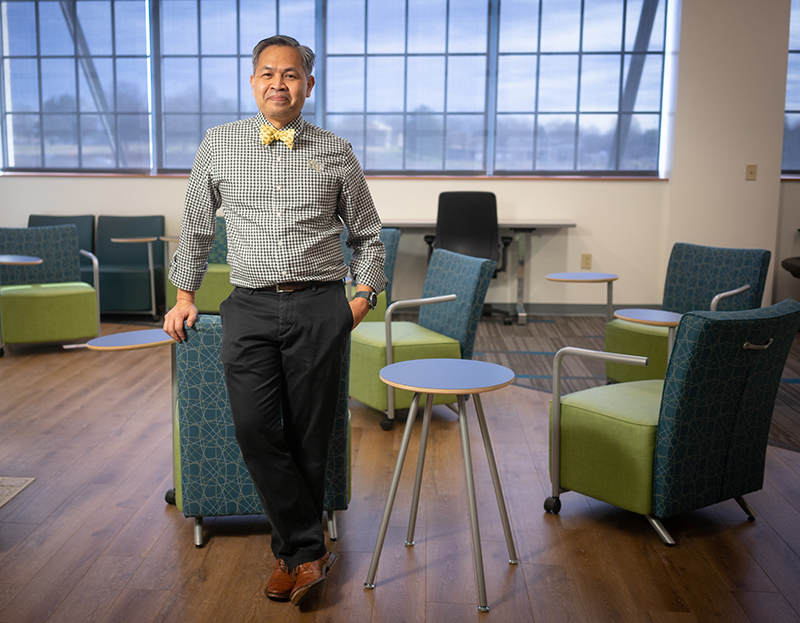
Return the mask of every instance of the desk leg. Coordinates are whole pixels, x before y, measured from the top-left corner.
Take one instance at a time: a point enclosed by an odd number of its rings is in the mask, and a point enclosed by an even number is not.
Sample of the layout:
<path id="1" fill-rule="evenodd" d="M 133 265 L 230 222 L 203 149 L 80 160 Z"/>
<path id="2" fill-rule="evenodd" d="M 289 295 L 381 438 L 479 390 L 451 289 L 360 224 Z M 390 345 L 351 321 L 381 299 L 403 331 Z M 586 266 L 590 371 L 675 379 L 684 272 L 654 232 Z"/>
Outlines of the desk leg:
<path id="1" fill-rule="evenodd" d="M 374 582 L 382 548 L 385 538 L 404 462 L 421 394 L 415 393 L 412 399 L 394 473 L 386 503 L 376 543 L 364 587 L 372 590 L 375 586 Z"/>
<path id="2" fill-rule="evenodd" d="M 518 243 L 518 256 L 517 279 L 517 300 L 516 307 L 518 324 L 523 325 L 527 324 L 527 316 L 524 306 L 525 265 L 525 259 L 528 235 L 528 231 L 517 231 Z"/>
<path id="3" fill-rule="evenodd" d="M 463 395 L 458 395 L 459 419 L 459 424 L 466 479 L 474 562 L 478 595 L 478 610 L 482 612 L 488 612 L 489 610 L 486 593 L 484 571 L 477 510 L 477 506 L 473 474 L 467 419 L 465 399 Z"/>
<path id="4" fill-rule="evenodd" d="M 673 348 L 676 335 L 676 327 L 668 327 L 668 343 L 667 364 L 669 362 Z"/>
<path id="5" fill-rule="evenodd" d="M 607 318 L 610 322 L 613 318 L 613 281 L 607 281 Z"/>
<path id="6" fill-rule="evenodd" d="M 434 394 L 426 394 L 426 400 L 418 456 L 418 460 L 408 530 L 405 545 L 410 546 L 414 546 L 414 534 L 421 488 L 421 484 L 426 453 L 427 444 Z"/>

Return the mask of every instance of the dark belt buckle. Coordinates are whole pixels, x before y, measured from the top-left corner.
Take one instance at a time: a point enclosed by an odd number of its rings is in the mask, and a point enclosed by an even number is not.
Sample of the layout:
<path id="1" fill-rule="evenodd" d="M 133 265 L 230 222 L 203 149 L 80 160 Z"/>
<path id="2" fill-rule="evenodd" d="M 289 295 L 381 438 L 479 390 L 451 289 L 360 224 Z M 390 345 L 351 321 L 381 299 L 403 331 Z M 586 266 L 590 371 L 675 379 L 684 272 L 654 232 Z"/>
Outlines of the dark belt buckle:
<path id="1" fill-rule="evenodd" d="M 279 293 L 290 293 L 299 290 L 304 289 L 305 285 L 297 283 L 288 283 L 280 284 L 280 283 L 275 285 L 275 291 Z"/>

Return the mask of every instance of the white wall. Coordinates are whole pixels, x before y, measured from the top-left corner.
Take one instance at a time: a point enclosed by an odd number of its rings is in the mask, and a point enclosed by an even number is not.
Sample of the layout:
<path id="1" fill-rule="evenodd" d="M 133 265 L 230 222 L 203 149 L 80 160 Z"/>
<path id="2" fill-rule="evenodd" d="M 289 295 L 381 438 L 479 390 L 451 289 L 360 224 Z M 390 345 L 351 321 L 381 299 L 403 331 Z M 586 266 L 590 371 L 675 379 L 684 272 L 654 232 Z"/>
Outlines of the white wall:
<path id="1" fill-rule="evenodd" d="M 790 8 L 791 0 L 727 0 L 722 11 L 719 0 L 683 0 L 675 113 L 669 120 L 674 124 L 674 153 L 669 180 L 644 180 L 369 178 L 369 185 L 383 219 L 434 219 L 438 193 L 444 190 L 490 190 L 496 193 L 501 218 L 565 219 L 578 223 L 576 228 L 532 235 L 528 251 L 526 303 L 603 305 L 605 288 L 553 283 L 543 279 L 548 272 L 579 270 L 581 253 L 593 254 L 593 270 L 620 274 L 615 286 L 615 304 L 660 304 L 666 264 L 673 242 L 682 241 L 720 246 L 768 248 L 774 253 L 765 303 L 791 296 L 800 299 L 800 282 L 778 267 L 781 259 L 800 252 L 800 184 L 780 181 L 780 170 Z M 105 177 L 0 175 L 0 226 L 26 226 L 29 213 L 72 214 L 165 214 L 168 233 L 178 233 L 187 177 Z M 420 230 L 408 230 L 402 235 L 395 281 L 394 298 L 418 297 L 425 269 L 426 247 Z M 515 271 L 495 279 L 488 296 L 490 302 L 516 301 Z M 758 164 L 758 181 L 744 181 L 745 164 Z M 508 259 L 516 266 L 516 242 Z"/>

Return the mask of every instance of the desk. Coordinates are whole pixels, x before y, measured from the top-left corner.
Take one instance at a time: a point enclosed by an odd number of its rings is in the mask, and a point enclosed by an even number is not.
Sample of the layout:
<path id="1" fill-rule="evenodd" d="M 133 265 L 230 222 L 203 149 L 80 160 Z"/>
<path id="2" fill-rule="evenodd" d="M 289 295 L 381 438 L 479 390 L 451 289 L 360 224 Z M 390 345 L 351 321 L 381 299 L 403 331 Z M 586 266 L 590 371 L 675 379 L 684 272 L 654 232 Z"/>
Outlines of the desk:
<path id="1" fill-rule="evenodd" d="M 554 273 L 546 275 L 546 279 L 558 282 L 581 283 L 607 283 L 607 317 L 609 321 L 613 318 L 613 281 L 618 280 L 618 275 L 606 273 L 584 272 L 565 272 L 563 273 Z"/>
<path id="2" fill-rule="evenodd" d="M 480 612 L 488 611 L 478 520 L 465 402 L 465 395 L 472 395 L 488 461 L 511 564 L 519 564 L 514 544 L 495 460 L 480 398 L 481 393 L 497 390 L 510 384 L 515 376 L 511 370 L 499 365 L 480 361 L 456 359 L 423 359 L 394 363 L 383 368 L 380 373 L 381 380 L 389 386 L 415 392 L 409 411 L 391 485 L 365 585 L 369 589 L 373 589 L 378 564 L 421 395 L 427 394 L 421 434 L 417 467 L 406 545 L 412 547 L 429 428 L 433 403 L 433 394 L 456 395 L 458 400 L 459 426 L 466 478 L 473 552 Z"/>
<path id="3" fill-rule="evenodd" d="M 148 264 L 150 280 L 151 308 L 150 312 L 153 318 L 157 318 L 157 309 L 155 291 L 155 278 L 153 252 L 152 244 L 160 239 L 156 236 L 146 236 L 148 237 L 115 238 L 110 238 L 111 242 L 120 243 L 147 243 L 148 251 Z M 146 312 L 137 312 L 141 314 Z"/>
<path id="4" fill-rule="evenodd" d="M 9 266 L 29 266 L 41 264 L 44 260 L 38 257 L 32 256 L 9 254 L 0 254 L 0 265 Z M 2 336 L 2 319 L 0 316 L 0 357 L 4 356 L 4 348 Z"/>
<path id="5" fill-rule="evenodd" d="M 634 309 L 625 309 L 614 311 L 614 316 L 622 320 L 631 322 L 656 326 L 668 327 L 668 344 L 667 361 L 669 362 L 675 338 L 676 329 L 683 314 L 663 310 L 651 309 Z"/>
<path id="6" fill-rule="evenodd" d="M 525 258 L 527 251 L 528 240 L 531 232 L 539 230 L 554 230 L 577 227 L 574 222 L 559 220 L 524 221 L 520 220 L 500 220 L 497 225 L 502 229 L 509 229 L 517 234 L 518 246 L 517 291 L 516 309 L 518 324 L 523 325 L 527 323 L 527 314 L 524 308 L 525 262 Z M 436 228 L 436 221 L 411 221 L 395 220 L 382 223 L 383 227 L 410 228 Z"/>

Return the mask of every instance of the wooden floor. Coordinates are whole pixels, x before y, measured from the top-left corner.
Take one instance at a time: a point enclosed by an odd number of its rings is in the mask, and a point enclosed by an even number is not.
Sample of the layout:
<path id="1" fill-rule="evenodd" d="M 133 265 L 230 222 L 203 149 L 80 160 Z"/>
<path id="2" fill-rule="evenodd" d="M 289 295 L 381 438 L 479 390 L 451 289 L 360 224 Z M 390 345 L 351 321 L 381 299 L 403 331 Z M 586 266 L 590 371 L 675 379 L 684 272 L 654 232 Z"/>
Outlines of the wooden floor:
<path id="1" fill-rule="evenodd" d="M 664 521 L 679 545 L 667 549 L 643 518 L 574 493 L 565 493 L 560 515 L 545 514 L 541 508 L 548 491 L 547 407 L 550 397 L 534 374 L 483 398 L 521 564 L 510 565 L 472 404 L 468 407 L 490 613 L 478 614 L 458 428 L 454 414 L 445 407 L 435 407 L 414 548 L 404 546 L 419 427 L 415 431 L 373 591 L 363 588 L 403 428 L 382 432 L 377 413 L 353 401 L 353 494 L 350 509 L 340 515 L 339 539 L 329 547 L 340 556 L 321 595 L 301 608 L 265 599 L 263 590 L 273 563 L 268 522 L 260 516 L 206 520 L 206 548 L 193 547 L 192 522 L 163 501 L 171 482 L 170 365 L 168 348 L 110 353 L 44 348 L 14 348 L 0 360 L 0 476 L 35 477 L 36 481 L 0 510 L 0 623 L 153 622 L 234 623 L 254 621 L 430 622 L 530 621 L 769 622 L 800 621 L 800 453 L 770 446 L 764 489 L 747 497 L 760 517 L 750 523 L 733 501 Z M 481 325 L 480 358 L 515 358 L 515 351 L 543 351 L 562 321 L 529 324 L 527 338 L 518 326 Z M 570 372 L 575 384 L 590 383 L 597 372 L 574 364 Z M 508 341 L 505 355 L 492 346 L 499 335 Z M 135 327 L 104 324 L 103 334 Z"/>

